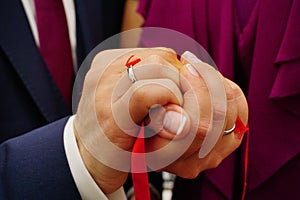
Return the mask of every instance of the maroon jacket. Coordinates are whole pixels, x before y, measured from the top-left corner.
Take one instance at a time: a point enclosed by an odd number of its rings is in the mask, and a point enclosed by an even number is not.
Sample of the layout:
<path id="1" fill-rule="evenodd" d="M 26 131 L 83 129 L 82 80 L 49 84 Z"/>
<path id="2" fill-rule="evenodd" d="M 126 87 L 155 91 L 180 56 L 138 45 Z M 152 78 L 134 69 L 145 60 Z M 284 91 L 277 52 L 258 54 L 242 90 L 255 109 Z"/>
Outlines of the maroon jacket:
<path id="1" fill-rule="evenodd" d="M 300 0 L 258 0 L 254 6 L 248 21 L 244 27 L 240 28 L 238 9 L 236 1 L 230 0 L 140 0 L 139 12 L 145 17 L 145 27 L 163 27 L 173 29 L 184 33 L 198 41 L 211 55 L 223 75 L 237 82 L 245 91 L 249 105 L 249 158 L 246 199 L 299 199 L 300 179 L 300 49 Z M 173 199 L 240 199 L 243 186 L 243 171 L 244 165 L 243 158 L 245 154 L 245 139 L 241 148 L 224 160 L 217 169 L 207 171 L 199 175 L 197 179 L 192 180 L 176 179 Z"/>

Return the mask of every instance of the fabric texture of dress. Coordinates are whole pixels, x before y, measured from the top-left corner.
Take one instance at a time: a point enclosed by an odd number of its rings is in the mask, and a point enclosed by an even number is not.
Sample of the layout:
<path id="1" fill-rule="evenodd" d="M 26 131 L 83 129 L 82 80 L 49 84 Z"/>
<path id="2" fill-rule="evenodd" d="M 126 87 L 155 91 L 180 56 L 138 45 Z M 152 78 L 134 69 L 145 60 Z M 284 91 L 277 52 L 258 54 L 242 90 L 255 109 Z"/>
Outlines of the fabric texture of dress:
<path id="1" fill-rule="evenodd" d="M 223 75 L 239 84 L 246 94 L 249 106 L 249 162 L 247 174 L 247 187 L 245 199 L 292 199 L 299 198 L 300 172 L 300 78 L 300 0 L 257 0 L 251 10 L 247 23 L 241 23 L 236 0 L 187 0 L 183 1 L 177 0 L 141 0 L 138 10 L 145 18 L 144 27 L 162 27 L 172 29 L 185 34 L 199 42 L 209 53 Z M 244 179 L 243 174 L 246 136 L 241 147 L 222 162 L 218 168 L 201 173 L 195 180 L 187 180 L 177 177 L 172 199 L 183 199 L 187 197 L 191 199 L 241 199 Z"/>

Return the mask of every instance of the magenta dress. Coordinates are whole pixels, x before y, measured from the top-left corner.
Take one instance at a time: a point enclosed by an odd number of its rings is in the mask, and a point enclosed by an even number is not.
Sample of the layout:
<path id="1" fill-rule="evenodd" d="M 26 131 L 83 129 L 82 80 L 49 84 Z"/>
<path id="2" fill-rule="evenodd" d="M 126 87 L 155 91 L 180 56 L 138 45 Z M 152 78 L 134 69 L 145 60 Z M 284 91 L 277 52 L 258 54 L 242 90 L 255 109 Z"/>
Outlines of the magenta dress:
<path id="1" fill-rule="evenodd" d="M 245 199 L 300 199 L 300 49 L 300 0 L 180 0 L 140 0 L 138 11 L 145 17 L 144 27 L 162 27 L 172 29 L 184 33 L 198 41 L 210 54 L 221 72 L 227 77 L 239 84 L 246 94 L 249 105 L 249 151 L 247 177 L 247 183 Z M 203 199 L 207 200 L 224 199 L 241 199 L 245 177 L 243 173 L 244 167 L 245 146 L 247 138 L 244 138 L 243 143 L 239 149 L 223 161 L 219 167 L 202 173 L 195 180 L 187 180 L 177 177 L 173 195 L 173 199 Z"/>

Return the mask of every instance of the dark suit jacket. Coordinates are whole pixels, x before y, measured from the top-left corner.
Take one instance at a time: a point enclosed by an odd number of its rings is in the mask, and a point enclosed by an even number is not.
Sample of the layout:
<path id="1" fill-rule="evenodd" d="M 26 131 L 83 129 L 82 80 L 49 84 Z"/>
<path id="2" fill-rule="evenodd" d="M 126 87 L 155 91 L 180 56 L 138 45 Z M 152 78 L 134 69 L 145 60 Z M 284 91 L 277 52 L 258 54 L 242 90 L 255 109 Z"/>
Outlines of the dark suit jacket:
<path id="1" fill-rule="evenodd" d="M 5 140 L 46 124 L 63 117 L 71 113 L 71 109 L 66 106 L 59 91 L 42 59 L 31 32 L 31 30 L 23 7 L 20 0 L 2 1 L 0 9 L 0 90 L 2 94 L 0 100 L 0 143 Z M 77 40 L 77 62 L 79 66 L 88 53 L 98 44 L 108 37 L 120 32 L 124 1 L 112 0 L 114 1 L 88 0 L 75 0 Z"/>
<path id="2" fill-rule="evenodd" d="M 257 0 L 257 4 L 243 32 L 239 29 L 236 19 L 236 0 L 188 0 L 184 1 L 178 0 L 141 0 L 140 12 L 145 16 L 145 26 L 151 27 L 155 26 L 169 28 L 184 33 L 198 41 L 210 54 L 223 74 L 241 85 L 246 93 L 249 106 L 249 158 L 246 199 L 299 199 L 300 173 L 300 55 L 300 0 Z M 218 168 L 203 173 L 195 180 L 176 179 L 173 199 L 240 199 L 243 186 L 243 162 L 245 154 L 245 144 L 241 148 L 222 162 Z"/>
<path id="3" fill-rule="evenodd" d="M 7 141 L 0 145 L 0 200 L 13 199 L 81 199 L 69 169 L 66 157 L 64 156 L 63 135 L 64 126 L 68 118 L 64 118 L 44 127 Z"/>
<path id="4" fill-rule="evenodd" d="M 67 119 L 63 119 L 48 126 L 18 137 L 3 143 L 3 141 L 44 125 L 71 114 L 71 109 L 66 106 L 41 56 L 33 38 L 27 18 L 20 0 L 1 1 L 0 7 L 0 89 L 1 93 L 0 106 L 0 199 L 81 199 L 72 178 L 64 152 L 62 132 Z M 77 61 L 79 65 L 90 51 L 104 39 L 120 31 L 123 7 L 124 1 L 75 0 L 77 37 Z"/>

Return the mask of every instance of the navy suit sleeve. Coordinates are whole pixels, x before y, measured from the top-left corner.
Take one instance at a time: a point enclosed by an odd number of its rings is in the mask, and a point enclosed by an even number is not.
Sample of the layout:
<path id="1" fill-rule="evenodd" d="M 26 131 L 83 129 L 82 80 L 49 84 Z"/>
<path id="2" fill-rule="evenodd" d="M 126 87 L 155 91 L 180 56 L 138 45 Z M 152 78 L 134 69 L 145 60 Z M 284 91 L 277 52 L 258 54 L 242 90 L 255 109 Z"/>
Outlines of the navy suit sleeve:
<path id="1" fill-rule="evenodd" d="M 63 140 L 63 131 L 68 118 L 64 118 L 51 124 L 10 140 L 0 145 L 0 199 L 81 199 L 70 171 L 64 149 Z"/>

